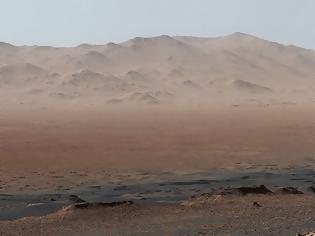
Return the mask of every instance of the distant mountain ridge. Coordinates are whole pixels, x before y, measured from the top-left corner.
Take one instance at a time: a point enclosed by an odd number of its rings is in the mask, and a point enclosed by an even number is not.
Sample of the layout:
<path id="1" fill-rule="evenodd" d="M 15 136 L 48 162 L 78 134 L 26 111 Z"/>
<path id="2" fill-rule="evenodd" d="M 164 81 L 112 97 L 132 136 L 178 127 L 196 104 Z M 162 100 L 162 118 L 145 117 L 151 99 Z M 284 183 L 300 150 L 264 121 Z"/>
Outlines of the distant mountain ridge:
<path id="1" fill-rule="evenodd" d="M 218 94 L 244 93 L 249 90 L 252 95 L 276 93 L 280 92 L 301 91 L 312 94 L 315 90 L 315 51 L 291 45 L 288 46 L 266 40 L 240 32 L 221 37 L 206 38 L 187 36 L 179 36 L 173 37 L 165 35 L 154 37 L 137 37 L 118 44 L 110 43 L 103 45 L 82 44 L 75 47 L 61 48 L 45 46 L 16 46 L 6 43 L 0 43 L 0 88 L 8 90 L 29 86 L 28 90 L 33 89 L 38 89 L 56 94 L 60 93 L 83 94 L 87 96 L 97 95 L 113 99 L 136 93 L 146 94 L 153 91 L 162 91 L 180 97 L 201 94 L 209 95 Z M 79 79 L 71 78 L 67 75 L 77 74 L 80 70 Z"/>

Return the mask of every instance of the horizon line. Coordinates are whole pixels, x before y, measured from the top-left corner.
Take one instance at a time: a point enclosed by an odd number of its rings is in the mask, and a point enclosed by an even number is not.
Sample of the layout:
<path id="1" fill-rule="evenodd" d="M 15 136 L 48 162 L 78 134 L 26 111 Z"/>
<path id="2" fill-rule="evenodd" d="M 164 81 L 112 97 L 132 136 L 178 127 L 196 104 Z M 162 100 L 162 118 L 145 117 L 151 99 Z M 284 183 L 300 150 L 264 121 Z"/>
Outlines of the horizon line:
<path id="1" fill-rule="evenodd" d="M 247 36 L 252 37 L 257 39 L 279 44 L 288 47 L 296 47 L 307 50 L 315 51 L 315 48 L 309 48 L 292 43 L 288 44 L 282 42 L 270 40 L 265 38 L 259 37 L 253 34 L 237 31 L 232 33 L 222 35 L 214 36 L 205 36 L 183 35 L 176 35 L 162 34 L 151 36 L 140 36 L 130 37 L 129 39 L 121 41 L 122 42 L 109 41 L 102 43 L 92 43 L 84 42 L 70 46 L 54 46 L 46 44 L 26 44 L 20 45 L 0 40 L 0 44 L 6 44 L 15 47 L 44 47 L 57 48 L 55 49 L 62 48 L 75 48 L 86 45 L 87 46 L 103 46 L 109 44 L 115 44 L 119 45 L 129 41 L 137 38 L 146 39 L 152 39 L 162 37 L 169 37 L 173 39 L 177 37 L 187 37 L 203 39 L 212 39 L 223 38 L 235 35 L 238 35 L 246 37 Z"/>

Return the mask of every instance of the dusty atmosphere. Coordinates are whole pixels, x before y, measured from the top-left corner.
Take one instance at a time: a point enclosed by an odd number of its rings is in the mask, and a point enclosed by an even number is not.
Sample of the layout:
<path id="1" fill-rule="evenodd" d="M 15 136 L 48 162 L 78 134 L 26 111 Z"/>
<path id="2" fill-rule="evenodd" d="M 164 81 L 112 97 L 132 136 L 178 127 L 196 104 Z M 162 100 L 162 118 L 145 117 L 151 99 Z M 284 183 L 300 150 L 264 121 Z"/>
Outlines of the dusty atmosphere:
<path id="1" fill-rule="evenodd" d="M 0 44 L 0 235 L 293 235 L 315 230 L 314 200 L 315 164 L 315 52 L 294 46 L 286 46 L 241 33 L 236 33 L 225 37 L 208 38 L 159 36 L 152 38 L 135 38 L 119 44 L 93 45 L 84 44 L 70 48 L 60 48 L 37 46 L 15 46 L 5 43 Z M 244 187 L 253 188 L 264 184 L 271 193 L 250 190 L 244 193 L 237 188 Z"/>

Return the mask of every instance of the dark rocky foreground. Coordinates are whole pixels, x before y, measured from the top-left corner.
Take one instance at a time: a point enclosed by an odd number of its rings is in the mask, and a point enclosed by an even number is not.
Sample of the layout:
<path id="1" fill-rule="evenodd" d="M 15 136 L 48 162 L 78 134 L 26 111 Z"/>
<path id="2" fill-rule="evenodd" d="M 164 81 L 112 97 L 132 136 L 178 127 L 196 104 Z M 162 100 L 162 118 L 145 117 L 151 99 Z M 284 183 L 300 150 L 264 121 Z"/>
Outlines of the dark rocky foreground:
<path id="1" fill-rule="evenodd" d="M 188 174 L 175 177 L 170 176 L 162 180 L 131 182 L 124 182 L 117 185 L 108 184 L 88 186 L 78 189 L 71 189 L 64 192 L 51 193 L 15 194 L 4 193 L 0 195 L 0 235 L 79 235 L 150 235 L 154 236 L 167 235 L 183 236 L 210 235 L 304 235 L 315 230 L 315 197 L 314 182 L 315 172 L 307 169 L 295 169 L 290 171 L 276 172 L 219 172 Z"/>
<path id="2" fill-rule="evenodd" d="M 0 235 L 105 235 L 150 235 L 154 236 L 167 235 L 185 236 L 211 235 L 308 235 L 304 232 L 310 232 L 315 229 L 315 196 L 311 191 L 304 193 L 293 187 L 278 188 L 272 191 L 265 186 L 228 188 L 197 195 L 188 200 L 181 203 L 136 203 L 128 201 L 106 203 L 98 202 L 88 202 L 77 196 L 71 196 L 70 200 L 71 204 L 55 213 L 41 217 L 31 217 L 13 221 L 0 221 Z"/>
<path id="3" fill-rule="evenodd" d="M 25 217 L 36 216 L 44 216 L 53 213 L 70 204 L 82 202 L 84 200 L 90 202 L 114 202 L 131 201 L 142 204 L 148 205 L 156 203 L 175 203 L 179 204 L 193 196 L 197 196 L 202 194 L 241 195 L 263 193 L 273 194 L 303 193 L 314 194 L 315 172 L 311 169 L 297 169 L 283 170 L 255 171 L 251 170 L 233 171 L 212 171 L 204 172 L 175 174 L 170 172 L 164 173 L 132 173 L 130 179 L 120 180 L 113 182 L 103 180 L 94 182 L 83 182 L 77 186 L 73 186 L 66 181 L 60 182 L 57 189 L 46 187 L 45 191 L 39 187 L 30 192 L 25 191 L 21 188 L 14 192 L 9 192 L 4 190 L 0 191 L 0 221 L 15 220 Z M 82 182 L 87 176 L 79 176 Z M 24 184 L 31 184 L 31 179 L 29 182 Z M 132 177 L 137 176 L 138 180 Z M 252 189 L 251 186 L 258 186 Z"/>

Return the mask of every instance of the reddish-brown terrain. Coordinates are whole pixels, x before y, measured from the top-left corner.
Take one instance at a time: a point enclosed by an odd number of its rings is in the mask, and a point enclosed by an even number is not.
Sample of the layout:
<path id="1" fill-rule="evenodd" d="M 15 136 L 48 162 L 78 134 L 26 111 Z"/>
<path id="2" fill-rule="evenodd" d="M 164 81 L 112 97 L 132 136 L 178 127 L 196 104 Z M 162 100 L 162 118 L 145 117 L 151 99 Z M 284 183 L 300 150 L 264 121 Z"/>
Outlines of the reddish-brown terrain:
<path id="1" fill-rule="evenodd" d="M 285 235 L 289 232 L 298 233 L 315 227 L 311 209 L 312 193 L 297 197 L 278 196 L 274 199 L 264 195 L 256 201 L 262 202 L 263 207 L 258 209 L 251 207 L 256 196 L 224 198 L 218 205 L 213 205 L 211 198 L 204 209 L 180 205 L 184 196 L 201 194 L 217 187 L 227 187 L 230 183 L 222 181 L 233 173 L 244 173 L 243 179 L 231 178 L 233 185 L 264 184 L 264 177 L 252 177 L 252 173 L 286 173 L 285 177 L 281 176 L 275 177 L 275 184 L 295 184 L 298 188 L 310 187 L 314 184 L 315 152 L 315 52 L 294 46 L 287 46 L 239 33 L 223 37 L 213 38 L 179 37 L 161 36 L 153 38 L 136 38 L 120 44 L 86 45 L 70 48 L 60 48 L 36 46 L 15 46 L 0 42 L 0 211 L 0 219 L 16 219 L 23 215 L 18 207 L 27 208 L 50 201 L 64 204 L 67 197 L 73 193 L 96 197 L 100 200 L 107 201 L 110 187 L 124 189 L 123 199 L 140 200 L 136 205 L 107 209 L 89 209 L 87 214 L 71 210 L 60 210 L 53 215 L 0 222 L 0 235 L 26 235 L 62 235 L 66 234 L 83 235 L 102 235 L 105 231 L 112 235 L 129 235 L 130 230 L 137 235 L 189 235 L 232 235 L 235 229 L 238 235 L 258 235 L 262 232 L 272 235 Z M 141 200 L 151 196 L 161 201 L 160 181 L 173 181 L 179 184 L 169 189 L 163 189 L 163 201 L 168 200 L 167 191 L 175 192 L 176 203 L 159 205 L 141 204 Z M 219 186 L 210 183 L 200 190 L 192 184 L 191 188 L 180 189 L 181 180 L 189 181 L 189 176 L 194 176 L 202 184 L 209 180 L 205 173 L 221 172 L 215 176 Z M 144 192 L 129 192 L 126 186 L 139 185 Z M 257 232 L 252 232 L 256 227 L 246 230 L 246 225 L 257 225 Z M 154 185 L 154 194 L 144 191 Z M 59 201 L 55 197 L 46 194 L 61 194 Z M 82 226 L 82 234 L 75 229 L 77 225 Z M 274 224 L 283 223 L 277 232 Z M 180 230 L 175 230 L 178 225 L 188 225 Z M 235 214 L 232 218 L 222 217 L 231 213 Z M 142 219 L 149 219 L 148 224 L 142 224 Z M 259 222 L 259 214 L 264 221 Z M 43 227 L 36 227 L 40 222 Z"/>

